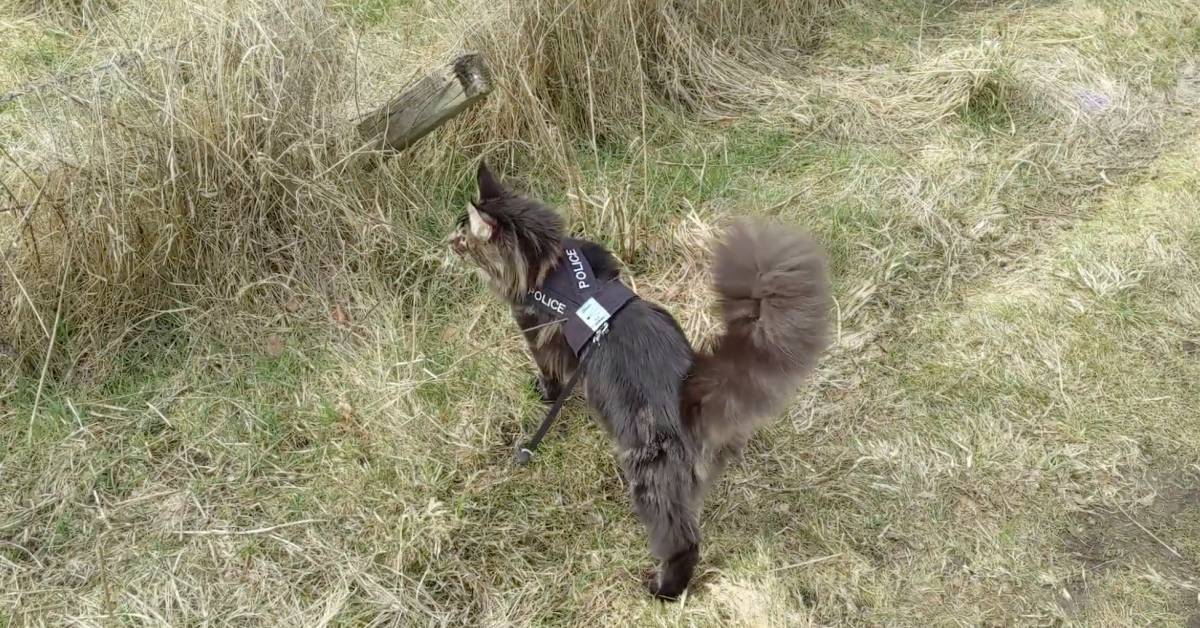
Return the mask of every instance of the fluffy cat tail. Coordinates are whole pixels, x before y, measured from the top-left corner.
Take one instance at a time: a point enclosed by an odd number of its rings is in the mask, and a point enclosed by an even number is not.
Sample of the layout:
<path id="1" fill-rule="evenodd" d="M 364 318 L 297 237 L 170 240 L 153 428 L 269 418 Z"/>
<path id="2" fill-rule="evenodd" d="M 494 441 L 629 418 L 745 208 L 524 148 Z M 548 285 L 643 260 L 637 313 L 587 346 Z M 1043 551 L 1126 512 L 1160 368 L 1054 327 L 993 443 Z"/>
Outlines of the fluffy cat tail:
<path id="1" fill-rule="evenodd" d="M 716 248 L 712 274 L 726 330 L 708 350 L 699 352 L 684 390 L 683 409 L 708 456 L 707 469 L 700 474 L 711 481 L 723 468 L 728 454 L 738 451 L 754 431 L 785 408 L 828 344 L 828 314 L 831 300 L 826 258 L 819 246 L 804 234 L 784 225 L 745 221 L 732 225 Z"/>

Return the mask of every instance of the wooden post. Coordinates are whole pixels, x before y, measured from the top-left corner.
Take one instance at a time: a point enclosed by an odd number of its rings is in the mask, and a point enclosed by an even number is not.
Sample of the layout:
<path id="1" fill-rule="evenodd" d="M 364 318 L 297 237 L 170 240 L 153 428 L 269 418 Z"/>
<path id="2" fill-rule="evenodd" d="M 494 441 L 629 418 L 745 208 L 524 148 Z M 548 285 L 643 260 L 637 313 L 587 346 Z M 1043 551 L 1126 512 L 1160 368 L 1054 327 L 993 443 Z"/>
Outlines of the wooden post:
<path id="1" fill-rule="evenodd" d="M 466 54 L 457 58 L 444 69 L 421 79 L 410 89 L 390 101 L 380 109 L 362 119 L 358 124 L 358 131 L 365 140 L 379 149 L 397 152 L 403 151 L 437 127 L 487 95 L 492 87 L 488 73 L 481 56 L 477 54 Z"/>

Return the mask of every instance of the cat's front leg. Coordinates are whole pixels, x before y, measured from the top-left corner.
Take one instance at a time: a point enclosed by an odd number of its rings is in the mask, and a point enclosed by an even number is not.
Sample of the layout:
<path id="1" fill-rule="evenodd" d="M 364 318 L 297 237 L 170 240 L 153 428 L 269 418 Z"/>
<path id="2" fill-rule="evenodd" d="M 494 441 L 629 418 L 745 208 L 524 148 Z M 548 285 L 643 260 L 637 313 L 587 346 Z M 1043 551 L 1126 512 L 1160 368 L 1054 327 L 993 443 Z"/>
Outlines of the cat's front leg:
<path id="1" fill-rule="evenodd" d="M 544 372 L 539 369 L 539 373 L 533 378 L 533 386 L 535 390 L 539 395 L 543 403 L 550 404 L 557 400 L 562 392 L 563 385 L 557 378 Z"/>
<path id="2" fill-rule="evenodd" d="M 544 342 L 540 344 L 530 343 L 530 350 L 538 370 L 535 387 L 545 403 L 554 403 L 563 393 L 565 383 L 577 367 L 575 356 L 563 340 L 557 342 Z"/>
<path id="3" fill-rule="evenodd" d="M 558 325 L 547 324 L 526 311 L 515 309 L 514 314 L 523 331 L 528 348 L 537 368 L 538 373 L 533 382 L 533 386 L 545 403 L 553 403 L 562 393 L 564 383 L 576 366 L 575 356 L 567 344 Z"/>

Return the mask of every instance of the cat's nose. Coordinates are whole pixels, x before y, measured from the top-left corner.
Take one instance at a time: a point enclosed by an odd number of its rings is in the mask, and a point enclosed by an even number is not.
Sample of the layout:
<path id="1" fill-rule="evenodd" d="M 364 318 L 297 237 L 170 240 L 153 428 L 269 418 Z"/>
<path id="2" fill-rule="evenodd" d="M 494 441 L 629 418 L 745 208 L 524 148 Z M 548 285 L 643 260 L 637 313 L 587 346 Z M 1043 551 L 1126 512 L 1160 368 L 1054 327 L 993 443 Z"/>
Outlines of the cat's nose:
<path id="1" fill-rule="evenodd" d="M 465 239 L 461 233 L 452 233 L 447 239 L 450 246 L 455 253 L 463 253 L 466 249 Z"/>

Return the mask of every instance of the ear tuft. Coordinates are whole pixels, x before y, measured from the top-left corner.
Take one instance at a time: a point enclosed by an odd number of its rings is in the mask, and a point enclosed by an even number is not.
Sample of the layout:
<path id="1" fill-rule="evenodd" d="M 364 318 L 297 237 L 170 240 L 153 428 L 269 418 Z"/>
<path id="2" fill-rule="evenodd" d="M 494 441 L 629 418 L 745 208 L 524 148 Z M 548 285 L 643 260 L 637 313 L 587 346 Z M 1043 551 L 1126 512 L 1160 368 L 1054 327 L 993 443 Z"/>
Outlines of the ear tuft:
<path id="1" fill-rule="evenodd" d="M 481 160 L 478 171 L 478 184 L 481 200 L 497 199 L 506 196 L 508 191 L 505 185 L 495 176 L 487 165 L 485 161 Z"/>
<path id="2" fill-rule="evenodd" d="M 489 241 L 495 232 L 496 223 L 495 219 L 481 212 L 475 207 L 474 203 L 470 203 L 467 208 L 469 221 L 469 227 L 471 235 L 475 238 L 484 241 Z"/>

